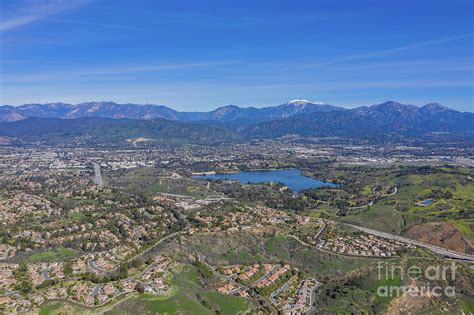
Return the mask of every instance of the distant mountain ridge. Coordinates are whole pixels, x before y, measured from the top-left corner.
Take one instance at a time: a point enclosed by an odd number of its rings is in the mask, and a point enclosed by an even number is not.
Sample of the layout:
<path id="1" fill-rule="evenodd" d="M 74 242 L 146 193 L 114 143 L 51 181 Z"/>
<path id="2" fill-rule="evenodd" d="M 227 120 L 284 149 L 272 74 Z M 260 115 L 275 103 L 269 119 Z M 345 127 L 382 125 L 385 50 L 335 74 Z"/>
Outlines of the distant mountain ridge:
<path id="1" fill-rule="evenodd" d="M 50 144 L 65 144 L 82 143 L 96 145 L 109 145 L 122 144 L 136 140 L 169 143 L 211 144 L 239 140 L 239 136 L 224 128 L 193 123 L 181 122 L 162 119 L 141 120 L 127 119 L 116 119 L 97 117 L 83 117 L 75 119 L 45 118 L 29 117 L 29 118 L 14 122 L 0 123 L 0 136 L 18 140 L 19 143 L 29 143 L 40 142 Z"/>
<path id="2" fill-rule="evenodd" d="M 157 105 L 118 104 L 113 102 L 89 102 L 78 104 L 53 103 L 43 104 L 27 104 L 15 107 L 6 105 L 0 107 L 0 121 L 7 122 L 15 121 L 25 119 L 29 117 L 73 119 L 85 117 L 97 117 L 118 119 L 122 118 L 137 119 L 149 119 L 164 118 L 170 120 L 178 120 L 177 116 L 178 112 L 165 106 Z"/>
<path id="3" fill-rule="evenodd" d="M 112 102 L 90 102 L 78 104 L 53 103 L 45 104 L 27 104 L 19 106 L 0 106 L 0 122 L 9 122 L 21 120 L 30 117 L 53 118 L 73 119 L 84 117 L 97 117 L 119 119 L 119 118 L 140 119 L 151 119 L 162 118 L 170 120 L 185 121 L 242 122 L 246 124 L 261 122 L 274 119 L 289 117 L 293 115 L 312 112 L 322 112 L 336 110 L 345 110 L 343 108 L 321 103 L 313 103 L 303 100 L 295 100 L 276 106 L 260 108 L 251 107 L 244 108 L 233 105 L 229 105 L 221 107 L 209 112 L 179 112 L 166 106 L 160 105 L 119 104 Z"/>
<path id="4" fill-rule="evenodd" d="M 133 138 L 145 138 L 162 142 L 204 143 L 208 144 L 264 138 L 269 139 L 290 135 L 318 137 L 336 137 L 356 139 L 398 139 L 434 135 L 443 135 L 447 139 L 452 135 L 459 139 L 474 139 L 474 113 L 457 111 L 435 103 L 431 103 L 420 107 L 390 101 L 374 105 L 348 109 L 327 104 L 310 102 L 303 100 L 294 100 L 277 106 L 258 108 L 243 108 L 233 105 L 224 106 L 209 112 L 179 112 L 165 106 L 152 105 L 118 104 L 111 102 L 93 102 L 73 105 L 61 103 L 45 104 L 29 104 L 17 107 L 7 106 L 0 107 L 0 137 L 4 143 L 6 138 L 25 142 L 40 141 L 54 143 L 68 142 L 83 139 L 93 143 L 122 143 Z"/>
<path id="5" fill-rule="evenodd" d="M 456 111 L 435 103 L 428 104 L 421 107 L 389 101 L 384 103 L 366 107 L 361 107 L 349 110 L 318 113 L 311 113 L 303 115 L 295 115 L 289 118 L 260 123 L 245 128 L 241 133 L 247 137 L 258 138 L 269 138 L 278 137 L 289 134 L 295 134 L 307 136 L 313 135 L 324 136 L 334 136 L 371 138 L 383 135 L 392 134 L 415 136 L 428 133 L 438 132 L 474 133 L 474 113 Z"/>

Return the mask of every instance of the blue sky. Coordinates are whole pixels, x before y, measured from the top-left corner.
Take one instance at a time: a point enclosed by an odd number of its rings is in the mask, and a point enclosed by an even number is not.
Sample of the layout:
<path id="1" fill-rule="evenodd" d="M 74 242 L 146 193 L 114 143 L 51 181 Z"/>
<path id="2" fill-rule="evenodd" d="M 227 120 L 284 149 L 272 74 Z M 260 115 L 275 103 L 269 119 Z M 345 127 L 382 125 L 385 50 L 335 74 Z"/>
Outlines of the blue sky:
<path id="1" fill-rule="evenodd" d="M 62 102 L 74 103 L 105 100 L 121 102 L 164 104 L 179 110 L 209 110 L 227 104 L 257 107 L 280 104 L 291 99 L 300 98 L 348 107 L 373 104 L 391 100 L 418 105 L 437 102 L 462 111 L 474 111 L 474 5 L 472 0 L 427 1 L 379 0 L 248 1 L 244 0 L 195 1 L 89 0 L 2 0 L 0 6 L 0 104 L 17 105 L 27 103 Z"/>

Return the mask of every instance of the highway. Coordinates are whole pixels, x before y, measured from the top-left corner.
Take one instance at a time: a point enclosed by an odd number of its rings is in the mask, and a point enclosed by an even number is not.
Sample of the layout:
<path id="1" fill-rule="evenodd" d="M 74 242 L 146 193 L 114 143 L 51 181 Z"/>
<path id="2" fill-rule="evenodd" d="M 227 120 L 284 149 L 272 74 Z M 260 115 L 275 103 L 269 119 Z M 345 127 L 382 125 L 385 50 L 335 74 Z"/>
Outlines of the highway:
<path id="1" fill-rule="evenodd" d="M 193 197 L 188 195 L 184 195 L 168 193 L 160 193 L 160 195 L 167 197 L 171 197 L 185 199 L 192 199 Z M 212 201 L 229 200 L 235 200 L 235 198 L 231 198 L 223 196 L 218 196 L 214 197 L 207 197 L 203 200 L 208 201 Z"/>
<path id="2" fill-rule="evenodd" d="M 94 169 L 95 181 L 98 186 L 103 186 L 103 180 L 100 169 L 100 165 L 97 163 L 93 162 Z"/>
<path id="3" fill-rule="evenodd" d="M 409 244 L 427 249 L 437 254 L 450 258 L 464 260 L 474 262 L 474 255 L 471 255 L 454 251 L 431 245 L 417 241 L 397 235 L 392 234 L 356 225 L 346 223 L 342 223 L 352 227 L 360 231 L 380 237 L 392 240 L 396 240 L 402 242 L 408 243 Z"/>

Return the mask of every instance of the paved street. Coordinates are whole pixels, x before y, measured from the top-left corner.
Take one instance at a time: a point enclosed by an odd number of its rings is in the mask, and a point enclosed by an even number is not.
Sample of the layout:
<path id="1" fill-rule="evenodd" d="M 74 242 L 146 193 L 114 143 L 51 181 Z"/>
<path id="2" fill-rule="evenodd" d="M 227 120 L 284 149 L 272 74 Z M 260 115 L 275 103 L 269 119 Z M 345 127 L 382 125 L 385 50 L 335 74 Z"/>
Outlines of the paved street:
<path id="1" fill-rule="evenodd" d="M 41 273 L 44 280 L 51 280 L 51 277 L 50 277 L 47 269 L 43 269 Z"/>
<path id="2" fill-rule="evenodd" d="M 93 162 L 95 178 L 95 181 L 98 186 L 103 186 L 103 180 L 100 169 L 100 165 L 97 163 Z"/>

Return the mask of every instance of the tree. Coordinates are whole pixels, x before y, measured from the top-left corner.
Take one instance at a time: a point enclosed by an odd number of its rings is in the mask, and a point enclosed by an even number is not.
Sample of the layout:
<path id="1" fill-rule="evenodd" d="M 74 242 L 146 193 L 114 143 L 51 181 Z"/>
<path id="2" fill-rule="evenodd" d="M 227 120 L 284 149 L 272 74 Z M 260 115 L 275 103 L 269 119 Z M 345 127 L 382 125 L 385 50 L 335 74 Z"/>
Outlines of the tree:
<path id="1" fill-rule="evenodd" d="M 72 275 L 73 271 L 72 264 L 71 262 L 66 262 L 63 267 L 63 273 L 68 276 Z"/>
<path id="2" fill-rule="evenodd" d="M 143 293 L 145 292 L 145 288 L 143 284 L 141 282 L 137 282 L 135 286 L 135 290 L 139 292 L 139 293 Z"/>
<path id="3" fill-rule="evenodd" d="M 19 291 L 23 294 L 27 294 L 28 293 L 32 290 L 33 286 L 31 277 L 27 266 L 25 262 L 21 262 L 17 270 L 14 271 L 14 275 L 17 282 L 15 286 L 15 289 Z"/>
<path id="4" fill-rule="evenodd" d="M 126 263 L 122 263 L 119 268 L 118 273 L 118 277 L 119 279 L 123 279 L 127 277 L 128 275 L 128 265 Z"/>

